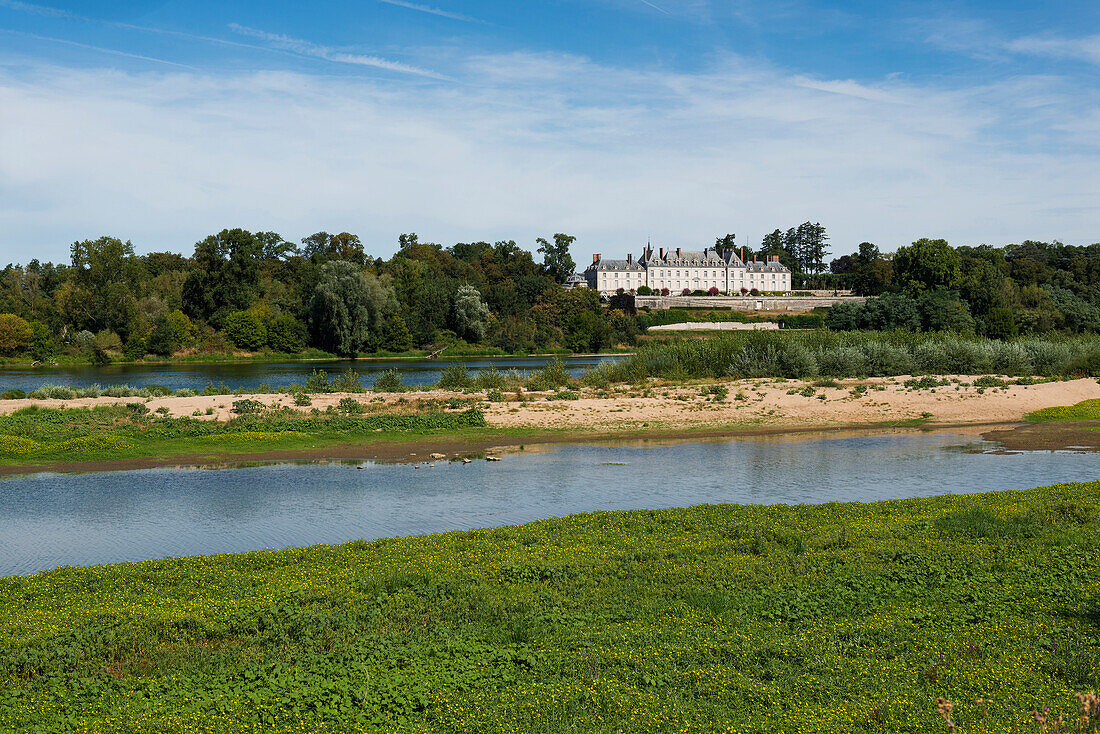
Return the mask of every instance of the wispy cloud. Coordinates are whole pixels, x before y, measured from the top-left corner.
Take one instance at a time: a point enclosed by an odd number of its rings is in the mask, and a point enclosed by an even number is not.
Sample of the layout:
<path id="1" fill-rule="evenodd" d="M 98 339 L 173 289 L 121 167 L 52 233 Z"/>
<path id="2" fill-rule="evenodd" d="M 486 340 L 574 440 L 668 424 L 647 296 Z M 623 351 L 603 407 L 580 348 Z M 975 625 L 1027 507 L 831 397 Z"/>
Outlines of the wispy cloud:
<path id="1" fill-rule="evenodd" d="M 1069 38 L 1048 34 L 1021 37 L 1008 42 L 1005 47 L 1011 51 L 1018 53 L 1064 59 L 1072 59 L 1100 65 L 1100 34 L 1076 38 Z"/>
<path id="2" fill-rule="evenodd" d="M 406 0 L 376 0 L 379 2 L 451 19 L 466 22 L 483 23 L 484 21 L 462 14 L 448 11 L 425 5 L 404 1 Z"/>
<path id="3" fill-rule="evenodd" d="M 376 68 L 388 71 L 444 80 L 449 78 L 433 71 L 371 55 L 357 54 L 312 43 L 312 42 L 231 23 L 228 27 L 233 31 L 242 35 L 263 40 L 276 47 L 294 52 L 303 56 L 316 58 L 331 62 Z"/>
<path id="4" fill-rule="evenodd" d="M 652 234 L 655 243 L 696 246 L 730 230 L 750 244 L 763 233 L 809 219 L 827 224 L 835 252 L 848 252 L 865 239 L 888 250 L 934 232 L 956 243 L 1002 243 L 1030 238 L 1089 244 L 1100 230 L 1100 212 L 1090 205 L 1099 195 L 1100 145 L 1081 143 L 1100 126 L 1100 99 L 1068 88 L 1050 94 L 1051 80 L 1021 78 L 969 86 L 888 78 L 872 81 L 807 77 L 730 55 L 690 72 L 609 66 L 578 55 L 514 54 L 481 56 L 454 71 L 465 84 L 403 84 L 396 78 L 280 72 L 170 73 L 43 67 L 0 67 L 0 248 L 3 261 L 65 257 L 65 243 L 105 232 L 132 239 L 139 248 L 189 251 L 195 241 L 228 225 L 280 232 L 294 238 L 321 230 L 358 232 L 376 254 L 390 254 L 398 232 L 418 231 L 425 238 L 443 242 L 512 239 L 531 245 L 535 236 L 560 230 L 579 236 L 574 255 L 639 246 Z"/>
<path id="5" fill-rule="evenodd" d="M 69 11 L 30 3 L 20 2 L 17 0 L 0 0 L 0 7 L 43 16 L 74 19 L 81 17 Z"/>
<path id="6" fill-rule="evenodd" d="M 0 29 L 0 33 L 6 33 L 48 42 L 55 43 L 111 55 L 156 63 L 191 70 L 198 70 L 194 66 L 145 55 L 136 54 L 115 49 L 82 43 L 75 41 L 8 29 Z"/>
<path id="7" fill-rule="evenodd" d="M 640 2 L 647 6 L 660 12 L 669 15 L 673 14 L 671 12 L 657 5 L 649 0 L 640 0 Z"/>

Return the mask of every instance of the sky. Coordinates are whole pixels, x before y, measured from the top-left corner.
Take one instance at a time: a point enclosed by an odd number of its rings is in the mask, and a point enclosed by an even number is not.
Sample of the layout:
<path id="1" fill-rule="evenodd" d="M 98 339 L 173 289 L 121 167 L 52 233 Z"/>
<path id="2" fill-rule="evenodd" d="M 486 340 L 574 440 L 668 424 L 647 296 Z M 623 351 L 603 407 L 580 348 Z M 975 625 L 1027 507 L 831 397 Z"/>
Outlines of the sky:
<path id="1" fill-rule="evenodd" d="M 357 2 L 54 0 L 48 4 L 0 0 L 0 262 L 67 261 L 70 243 L 107 234 L 132 241 L 139 253 L 168 250 L 190 255 L 197 240 L 227 227 L 278 232 L 293 242 L 318 231 L 357 233 L 371 254 L 388 258 L 405 231 L 441 244 L 512 239 L 533 251 L 536 237 L 562 232 L 578 237 L 572 252 L 581 269 L 594 252 L 619 258 L 646 245 L 700 249 L 726 233 L 753 247 L 765 233 L 813 220 L 826 226 L 833 256 L 851 252 L 866 240 L 889 252 L 920 237 L 943 237 L 954 245 L 1003 245 L 1028 239 L 1089 245 L 1100 240 L 1100 7 L 1091 2 L 831 2 L 808 0 L 361 0 Z"/>

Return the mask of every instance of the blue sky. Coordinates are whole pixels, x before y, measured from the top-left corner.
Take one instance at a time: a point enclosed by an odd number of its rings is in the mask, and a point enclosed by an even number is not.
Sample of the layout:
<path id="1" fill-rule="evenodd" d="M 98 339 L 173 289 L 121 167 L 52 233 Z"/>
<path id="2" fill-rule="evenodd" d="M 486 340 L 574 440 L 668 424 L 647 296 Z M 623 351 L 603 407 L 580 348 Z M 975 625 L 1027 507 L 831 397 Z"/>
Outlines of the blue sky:
<path id="1" fill-rule="evenodd" d="M 171 250 L 190 254 L 195 240 L 224 227 L 276 230 L 294 241 L 318 230 L 357 232 L 374 254 L 389 256 L 401 231 L 439 242 L 512 239 L 532 249 L 535 237 L 562 231 L 579 236 L 573 255 L 582 265 L 593 251 L 619 256 L 646 243 L 697 248 L 730 231 L 752 246 L 768 231 L 812 219 L 827 225 L 837 255 L 869 239 L 889 251 L 920 236 L 941 236 L 956 244 L 1002 244 L 1031 238 L 1085 244 L 1100 241 L 1100 11 L 1094 3 L 952 2 L 724 2 L 705 0 L 541 0 L 532 2 L 364 0 L 355 3 L 60 1 L 47 4 L 0 0 L 0 261 L 65 260 L 70 242 L 107 233 L 132 240 L 140 251 Z"/>

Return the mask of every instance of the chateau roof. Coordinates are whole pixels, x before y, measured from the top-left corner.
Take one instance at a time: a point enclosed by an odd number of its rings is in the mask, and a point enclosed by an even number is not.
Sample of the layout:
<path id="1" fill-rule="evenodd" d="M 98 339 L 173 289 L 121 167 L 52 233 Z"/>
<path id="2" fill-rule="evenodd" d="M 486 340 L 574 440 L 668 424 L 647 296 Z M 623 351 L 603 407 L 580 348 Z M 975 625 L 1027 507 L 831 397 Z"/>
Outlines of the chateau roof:
<path id="1" fill-rule="evenodd" d="M 602 259 L 588 266 L 585 270 L 598 271 L 620 271 L 640 272 L 645 269 L 637 262 L 630 262 L 624 259 L 620 260 L 616 259 Z"/>

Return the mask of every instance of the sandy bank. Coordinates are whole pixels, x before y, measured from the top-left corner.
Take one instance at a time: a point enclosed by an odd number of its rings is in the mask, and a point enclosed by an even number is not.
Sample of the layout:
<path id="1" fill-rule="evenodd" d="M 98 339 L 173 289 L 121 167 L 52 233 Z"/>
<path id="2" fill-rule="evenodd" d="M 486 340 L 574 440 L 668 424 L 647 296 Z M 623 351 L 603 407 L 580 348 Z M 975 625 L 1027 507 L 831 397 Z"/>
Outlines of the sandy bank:
<path id="1" fill-rule="evenodd" d="M 71 407 L 142 402 L 152 411 L 165 409 L 170 416 L 225 420 L 231 418 L 233 402 L 246 397 L 270 405 L 308 411 L 312 408 L 323 410 L 350 396 L 373 410 L 414 409 L 426 401 L 436 402 L 452 398 L 481 401 L 490 427 L 570 430 L 581 432 L 650 432 L 644 429 L 703 431 L 727 428 L 805 428 L 896 423 L 920 419 L 941 425 L 1005 423 L 1020 421 L 1026 413 L 1046 407 L 1068 405 L 1090 398 L 1100 398 L 1100 384 L 1093 379 L 981 388 L 973 386 L 974 376 L 945 376 L 951 384 L 930 389 L 905 388 L 908 376 L 839 381 L 839 387 L 816 387 L 805 381 L 762 379 L 713 382 L 681 386 L 621 386 L 603 391 L 586 388 L 573 390 L 579 400 L 548 400 L 552 393 L 504 391 L 504 402 L 485 402 L 485 393 L 466 394 L 439 390 L 399 393 L 313 394 L 311 406 L 295 406 L 292 396 L 279 394 L 170 397 L 148 399 L 99 397 L 68 400 L 0 400 L 0 415 L 34 404 L 46 407 Z M 712 387 L 725 387 L 726 395 L 711 393 Z M 810 386 L 814 394 L 802 394 Z"/>

